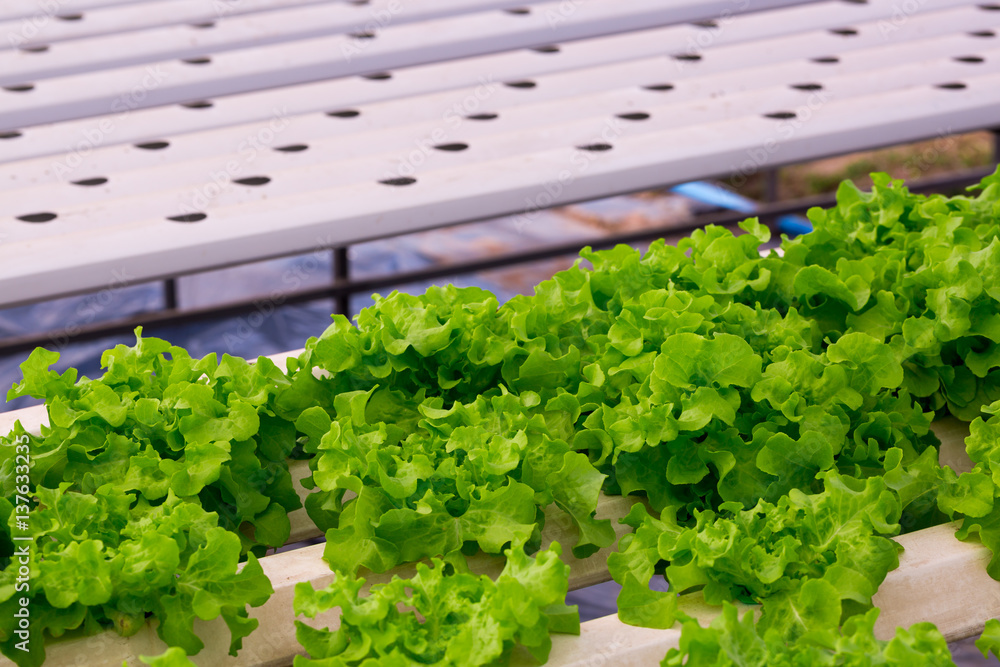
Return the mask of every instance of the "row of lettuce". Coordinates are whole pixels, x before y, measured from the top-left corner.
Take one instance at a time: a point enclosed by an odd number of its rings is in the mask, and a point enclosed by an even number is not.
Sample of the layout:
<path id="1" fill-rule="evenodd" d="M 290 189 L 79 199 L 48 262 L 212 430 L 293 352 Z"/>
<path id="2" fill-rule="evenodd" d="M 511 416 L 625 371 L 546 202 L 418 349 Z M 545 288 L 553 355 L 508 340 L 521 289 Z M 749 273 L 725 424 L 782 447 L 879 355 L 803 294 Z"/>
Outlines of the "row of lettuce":
<path id="1" fill-rule="evenodd" d="M 622 586 L 618 614 L 625 623 L 660 628 L 682 622 L 681 648 L 664 658 L 667 665 L 951 664 L 946 644 L 934 627 L 918 625 L 883 643 L 873 637 L 872 595 L 898 560 L 897 534 L 964 516 L 960 537 L 976 534 L 996 554 L 1000 549 L 1000 417 L 980 418 L 1000 396 L 1000 169 L 966 197 L 919 196 L 878 174 L 870 194 L 842 185 L 836 208 L 809 212 L 816 230 L 762 257 L 770 233 L 752 220 L 740 235 L 709 227 L 672 246 L 655 242 L 644 255 L 626 247 L 583 254 L 577 265 L 502 305 L 483 289 L 439 287 L 418 296 L 394 293 L 358 315 L 355 325 L 341 316 L 282 370 L 263 357 L 253 364 L 232 357 L 192 359 L 184 350 L 152 337 L 105 352 L 103 376 L 93 380 L 51 370 L 59 355 L 37 349 L 22 366 L 24 378 L 9 395 L 44 398 L 50 421 L 38 437 L 16 427 L 0 449 L 0 564 L 0 648 L 21 667 L 44 662 L 43 642 L 18 650 L 16 538 L 29 536 L 35 548 L 31 566 L 32 635 L 90 634 L 111 627 L 127 637 L 153 616 L 170 651 L 152 664 L 183 665 L 203 647 L 193 622 L 222 617 L 231 630 L 233 654 L 256 625 L 246 609 L 266 602 L 273 591 L 256 558 L 289 538 L 288 512 L 301 507 L 288 471 L 288 460 L 309 459 L 307 513 L 328 538 L 325 557 L 339 577 L 324 592 L 299 584 L 295 611 L 310 617 L 339 606 L 343 622 L 333 633 L 298 623 L 299 640 L 312 658 L 296 657 L 296 665 L 481 665 L 503 663 L 523 647 L 542 663 L 550 650 L 549 632 L 577 632 L 578 616 L 565 602 L 568 572 L 557 543 L 539 552 L 546 520 L 576 537 L 565 549 L 582 559 L 616 543 L 614 525 L 594 517 L 600 493 L 642 496 L 607 567 Z M 961 475 L 940 466 L 931 421 L 948 413 L 973 423 L 968 448 L 976 469 Z M 32 510 L 26 530 L 10 501 L 17 489 L 16 438 L 30 438 Z M 677 593 L 697 590 L 724 612 L 704 629 L 677 608 Z M 422 560 L 416 576 L 362 593 L 361 567 L 377 573 Z M 469 573 L 465 558 L 479 551 L 508 557 L 497 581 Z M 740 619 L 731 603 L 762 604 L 760 620 Z M 667 576 L 670 594 L 649 587 L 655 573 Z M 1000 625 L 984 635 L 984 647 L 999 646 Z"/>

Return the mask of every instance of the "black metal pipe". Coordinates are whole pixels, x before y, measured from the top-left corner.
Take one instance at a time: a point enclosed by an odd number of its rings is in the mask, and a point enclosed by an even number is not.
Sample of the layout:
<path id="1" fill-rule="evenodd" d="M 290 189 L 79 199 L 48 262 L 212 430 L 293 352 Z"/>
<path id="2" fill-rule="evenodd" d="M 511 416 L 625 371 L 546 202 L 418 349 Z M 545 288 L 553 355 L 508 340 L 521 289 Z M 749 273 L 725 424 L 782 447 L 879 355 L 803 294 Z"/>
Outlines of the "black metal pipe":
<path id="1" fill-rule="evenodd" d="M 163 294 L 164 310 L 176 310 L 178 307 L 177 282 L 175 278 L 169 278 L 163 281 Z"/>
<path id="2" fill-rule="evenodd" d="M 775 168 L 764 171 L 764 186 L 763 201 L 766 203 L 773 203 L 779 201 L 779 180 L 780 168 Z"/>
<path id="3" fill-rule="evenodd" d="M 333 285 L 345 283 L 349 283 L 350 278 L 349 273 L 349 249 L 345 246 L 333 248 Z M 350 299 L 351 293 L 347 292 L 338 293 L 334 292 L 335 308 L 335 312 L 342 314 L 349 318 L 351 317 L 350 308 Z"/>

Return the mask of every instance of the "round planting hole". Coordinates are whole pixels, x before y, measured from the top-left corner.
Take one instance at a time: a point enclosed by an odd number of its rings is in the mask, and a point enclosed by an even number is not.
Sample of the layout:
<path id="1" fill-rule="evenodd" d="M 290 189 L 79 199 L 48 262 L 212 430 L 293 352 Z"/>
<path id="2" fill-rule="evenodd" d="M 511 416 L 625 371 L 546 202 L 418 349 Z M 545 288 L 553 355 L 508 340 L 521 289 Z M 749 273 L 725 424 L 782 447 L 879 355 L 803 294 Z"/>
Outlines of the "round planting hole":
<path id="1" fill-rule="evenodd" d="M 650 114 L 643 112 L 628 112 L 630 113 L 618 114 L 617 116 L 618 118 L 631 121 L 642 121 L 647 120 L 651 117 Z"/>
<path id="2" fill-rule="evenodd" d="M 207 214 L 198 212 L 200 213 L 195 213 L 183 214 L 175 216 L 168 216 L 167 219 L 175 222 L 190 223 L 199 222 L 204 220 L 207 218 Z"/>
<path id="3" fill-rule="evenodd" d="M 789 119 L 797 117 L 794 112 L 784 111 L 783 111 L 764 114 L 765 117 L 773 119 Z"/>
<path id="4" fill-rule="evenodd" d="M 375 80 L 377 81 L 388 80 L 392 77 L 391 73 L 385 72 L 379 72 L 375 73 L 365 74 L 361 77 L 368 80 Z"/>
<path id="5" fill-rule="evenodd" d="M 294 144 L 290 145 L 277 147 L 274 150 L 281 152 L 291 153 L 300 152 L 304 151 L 308 149 L 308 145 L 304 144 Z"/>
<path id="6" fill-rule="evenodd" d="M 437 145 L 433 147 L 437 150 L 448 152 L 460 152 L 468 149 L 469 148 L 468 144 L 458 142 L 452 143 Z"/>
<path id="7" fill-rule="evenodd" d="M 72 184 L 80 186 L 89 187 L 93 187 L 102 185 L 108 182 L 108 179 L 104 177 L 97 177 L 93 178 L 76 181 L 72 181 Z"/>
<path id="8" fill-rule="evenodd" d="M 354 118 L 360 115 L 359 111 L 351 109 L 347 109 L 343 110 L 339 110 L 326 112 L 326 115 L 330 117 L 341 118 Z"/>
<path id="9" fill-rule="evenodd" d="M 190 27 L 197 29 L 207 29 L 215 27 L 215 22 L 211 21 L 202 22 L 190 24 Z"/>
<path id="10" fill-rule="evenodd" d="M 13 139 L 23 136 L 21 132 L 15 130 L 13 131 L 8 131 L 0 132 L 0 140 Z"/>
<path id="11" fill-rule="evenodd" d="M 607 143 L 596 143 L 576 147 L 580 150 L 583 150 L 593 152 L 603 152 L 607 151 L 612 150 L 613 146 Z"/>
<path id="12" fill-rule="evenodd" d="M 979 56 L 961 56 L 953 59 L 958 62 L 966 63 L 971 64 L 979 64 L 984 63 L 985 59 Z"/>
<path id="13" fill-rule="evenodd" d="M 794 84 L 790 87 L 797 90 L 808 91 L 813 91 L 822 90 L 823 88 L 822 84 L 812 83 L 806 83 L 802 84 Z"/>
<path id="14" fill-rule="evenodd" d="M 166 148 L 169 146 L 169 142 L 165 141 L 154 141 L 152 142 L 147 142 L 139 144 L 134 144 L 137 148 L 145 150 L 161 150 Z"/>
<path id="15" fill-rule="evenodd" d="M 46 52 L 51 48 L 47 45 L 38 45 L 36 46 L 26 46 L 20 47 L 20 51 L 28 53 L 42 53 Z"/>
<path id="16" fill-rule="evenodd" d="M 369 30 L 364 31 L 360 31 L 349 33 L 348 32 L 348 36 L 354 39 L 373 39 L 376 37 L 376 33 Z"/>
<path id="17" fill-rule="evenodd" d="M 34 84 L 27 83 L 29 84 L 16 84 L 2 87 L 5 90 L 11 92 L 27 92 L 31 91 L 35 88 Z"/>
<path id="18" fill-rule="evenodd" d="M 526 80 L 518 81 L 506 82 L 503 84 L 511 88 L 524 89 L 530 89 L 535 88 L 537 84 L 534 81 Z"/>
<path id="19" fill-rule="evenodd" d="M 249 177 L 235 180 L 234 182 L 241 185 L 250 186 L 260 186 L 265 185 L 271 181 L 271 178 L 264 176 L 257 176 L 255 177 Z"/>
<path id="20" fill-rule="evenodd" d="M 190 109 L 204 109 L 213 107 L 213 103 L 210 101 L 195 101 L 181 104 L 182 107 Z"/>
<path id="21" fill-rule="evenodd" d="M 853 28 L 840 28 L 838 29 L 832 29 L 829 31 L 833 34 L 841 36 L 856 36 L 859 34 L 857 30 Z"/>
<path id="22" fill-rule="evenodd" d="M 949 83 L 938 84 L 936 87 L 941 89 L 952 90 L 958 90 L 967 89 L 967 84 L 960 82 L 947 82 Z"/>
<path id="23" fill-rule="evenodd" d="M 559 46 L 555 45 L 545 45 L 547 46 L 534 47 L 530 50 L 540 53 L 547 54 L 559 53 L 561 50 Z"/>
<path id="24" fill-rule="evenodd" d="M 532 11 L 528 8 L 509 8 L 504 10 L 504 12 L 509 14 L 516 15 L 528 15 Z"/>
<path id="25" fill-rule="evenodd" d="M 698 21 L 692 22 L 692 25 L 703 28 L 715 28 L 719 27 L 717 21 L 713 20 L 704 20 L 702 21 Z"/>
<path id="26" fill-rule="evenodd" d="M 813 58 L 812 62 L 823 64 L 835 64 L 840 62 L 839 58 L 835 56 L 826 56 L 822 57 Z"/>
<path id="27" fill-rule="evenodd" d="M 410 185 L 416 183 L 416 179 L 409 177 L 400 177 L 398 178 L 393 178 L 379 181 L 379 183 L 386 185 L 395 186 L 405 186 Z"/>
<path id="28" fill-rule="evenodd" d="M 57 14 L 56 18 L 63 21 L 81 21 L 85 16 L 81 13 L 73 13 L 71 14 Z"/>
<path id="29" fill-rule="evenodd" d="M 665 84 L 657 84 L 649 85 L 642 87 L 646 90 L 660 92 L 664 92 L 673 90 L 676 87 L 672 84 Z"/>
<path id="30" fill-rule="evenodd" d="M 991 30 L 984 30 L 980 31 L 969 32 L 969 35 L 974 37 L 983 38 L 991 38 L 996 37 L 996 33 Z"/>
<path id="31" fill-rule="evenodd" d="M 183 59 L 182 60 L 183 63 L 195 65 L 203 65 L 211 63 L 211 58 L 207 56 L 200 56 L 198 57 Z"/>
<path id="32" fill-rule="evenodd" d="M 498 118 L 498 114 L 494 113 L 480 113 L 466 116 L 467 120 L 480 121 L 485 121 L 494 120 Z"/>
<path id="33" fill-rule="evenodd" d="M 687 53 L 683 54 L 676 54 L 672 56 L 675 60 L 689 62 L 693 62 L 700 61 L 703 57 L 699 54 L 693 53 Z"/>
<path id="34" fill-rule="evenodd" d="M 35 223 L 43 223 L 51 221 L 57 218 L 57 214 L 49 212 L 42 212 L 44 213 L 39 213 L 17 216 L 17 219 L 24 222 Z"/>
<path id="35" fill-rule="evenodd" d="M 978 6 L 981 10 L 990 11 L 1000 11 L 1000 4 L 990 3 L 992 4 L 981 4 Z"/>

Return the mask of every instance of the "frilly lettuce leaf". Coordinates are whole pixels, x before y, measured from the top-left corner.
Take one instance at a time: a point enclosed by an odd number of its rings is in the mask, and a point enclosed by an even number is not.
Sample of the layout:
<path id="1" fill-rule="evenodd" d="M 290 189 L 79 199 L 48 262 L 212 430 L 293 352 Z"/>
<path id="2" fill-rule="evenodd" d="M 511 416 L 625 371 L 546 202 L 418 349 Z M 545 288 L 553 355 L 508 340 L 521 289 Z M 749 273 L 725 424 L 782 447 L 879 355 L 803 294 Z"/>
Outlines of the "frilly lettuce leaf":
<path id="1" fill-rule="evenodd" d="M 58 361 L 58 355 L 38 348 L 22 365 L 24 380 L 12 388 L 8 397 L 29 395 L 46 400 L 50 424 L 42 428 L 40 437 L 28 436 L 33 456 L 32 483 L 52 489 L 67 481 L 73 490 L 90 493 L 108 483 L 118 492 L 159 502 L 172 490 L 180 498 L 190 498 L 219 515 L 222 526 L 241 536 L 243 552 L 279 546 L 287 535 L 273 529 L 275 520 L 302 505 L 292 487 L 286 458 L 295 445 L 295 431 L 278 425 L 269 404 L 289 380 L 267 358 L 254 364 L 226 355 L 194 359 L 184 350 L 157 338 L 144 338 L 137 329 L 135 346 L 120 345 L 101 355 L 105 372 L 99 379 L 78 378 L 74 369 L 60 375 L 48 368 Z M 13 476 L 2 476 L 0 482 L 6 495 L 12 493 Z M 261 523 L 256 540 L 246 528 Z M 2 447 L 3 457 L 12 456 L 13 448 Z"/>
<path id="2" fill-rule="evenodd" d="M 518 548 L 506 551 L 507 564 L 496 581 L 469 573 L 461 557 L 444 560 L 433 558 L 430 565 L 419 563 L 412 578 L 393 577 L 390 583 L 372 586 L 365 596 L 362 592 L 366 580 L 341 574 L 326 588 L 318 591 L 309 583 L 296 584 L 294 607 L 296 614 L 311 618 L 339 606 L 341 622 L 336 630 L 321 630 L 296 620 L 297 638 L 310 657 L 296 656 L 295 667 L 321 666 L 402 665 L 416 664 L 459 667 L 495 664 L 517 645 L 524 646 L 543 664 L 551 648 L 550 632 L 579 634 L 579 619 L 576 608 L 564 605 L 568 582 L 569 567 L 561 562 L 558 542 L 531 558 Z"/>
<path id="3" fill-rule="evenodd" d="M 15 591 L 16 568 L 9 567 L 0 572 L 0 607 L 10 612 L 0 627 L 0 644 L 5 654 L 22 667 L 33 667 L 43 663 L 45 655 L 43 641 L 32 641 L 30 654 L 17 650 L 14 612 L 20 596 L 31 595 L 31 637 L 58 636 L 72 629 L 89 635 L 111 626 L 124 637 L 140 631 L 150 614 L 158 618 L 157 634 L 169 645 L 191 655 L 200 651 L 204 644 L 194 633 L 195 619 L 210 620 L 221 616 L 232 631 L 231 652 L 235 656 L 247 634 L 256 627 L 257 621 L 248 618 L 247 606 L 261 606 L 274 591 L 253 554 L 240 569 L 241 543 L 238 537 L 218 525 L 218 516 L 170 492 L 165 501 L 154 507 L 141 498 L 130 508 L 134 497 L 121 495 L 110 485 L 102 486 L 91 495 L 71 491 L 69 482 L 56 489 L 36 488 L 40 503 L 31 513 L 31 535 L 34 541 L 29 591 Z"/>
<path id="4" fill-rule="evenodd" d="M 335 499 L 325 507 L 308 507 L 318 521 L 336 525 L 327 532 L 327 558 L 335 570 L 353 573 L 362 565 L 380 573 L 398 564 L 446 554 L 473 543 L 488 553 L 500 553 L 506 545 L 522 546 L 537 539 L 544 522 L 543 508 L 553 505 L 567 517 L 580 537 L 573 551 L 582 557 L 613 543 L 615 534 L 609 522 L 593 518 L 605 476 L 596 470 L 585 455 L 574 452 L 562 438 L 573 432 L 559 409 L 543 410 L 536 393 L 502 394 L 444 408 L 439 397 L 406 403 L 380 389 L 341 399 L 341 415 L 321 438 L 311 464 L 314 484 Z M 299 421 L 301 429 L 327 423 L 304 412 Z M 348 490 L 355 496 L 345 500 Z"/>
<path id="5" fill-rule="evenodd" d="M 924 399 L 925 408 L 948 411 L 967 422 L 976 418 L 982 406 L 1000 399 L 997 347 L 1000 334 L 998 271 L 1000 264 L 1000 241 L 998 172 L 975 187 L 982 192 L 962 196 L 916 195 L 885 174 L 873 174 L 873 190 L 866 194 L 847 181 L 838 190 L 836 206 L 828 210 L 813 209 L 808 213 L 815 231 L 784 243 L 783 270 L 795 273 L 791 282 L 775 282 L 779 292 L 776 301 L 799 308 L 803 315 L 815 319 L 829 343 L 851 333 L 865 333 L 890 343 L 900 353 L 909 392 Z"/>
<path id="6" fill-rule="evenodd" d="M 876 639 L 873 630 L 878 614 L 877 609 L 849 618 L 839 630 L 835 624 L 824 632 L 804 635 L 791 643 L 779 634 L 755 625 L 752 612 L 747 612 L 741 619 L 735 606 L 726 602 L 720 615 L 707 627 L 702 627 L 693 619 L 683 623 L 679 649 L 671 649 L 661 663 L 662 667 L 806 667 L 867 667 L 871 665 L 941 667 L 954 664 L 944 638 L 931 623 L 920 623 L 907 628 L 898 628 L 895 637 L 887 642 Z"/>

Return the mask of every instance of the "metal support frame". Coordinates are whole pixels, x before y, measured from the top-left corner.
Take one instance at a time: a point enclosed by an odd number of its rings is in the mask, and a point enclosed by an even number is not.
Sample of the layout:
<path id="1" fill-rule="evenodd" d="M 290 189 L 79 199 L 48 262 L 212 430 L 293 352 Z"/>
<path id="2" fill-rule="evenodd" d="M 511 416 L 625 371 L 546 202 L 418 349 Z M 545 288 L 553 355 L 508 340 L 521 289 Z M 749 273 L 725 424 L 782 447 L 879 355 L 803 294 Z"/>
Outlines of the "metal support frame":
<path id="1" fill-rule="evenodd" d="M 345 246 L 333 248 L 333 276 L 334 280 L 332 286 L 335 290 L 339 285 L 350 285 L 349 268 L 349 247 Z M 347 291 L 339 293 L 335 291 L 334 295 L 335 305 L 335 312 L 347 316 L 349 319 L 351 315 L 350 308 L 350 300 L 351 292 Z"/>
<path id="2" fill-rule="evenodd" d="M 164 310 L 174 310 L 178 309 L 178 305 L 177 282 L 175 278 L 171 278 L 163 281 L 163 294 Z"/>
<path id="3" fill-rule="evenodd" d="M 779 201 L 779 182 L 780 168 L 766 170 L 764 173 L 764 184 L 763 201 L 766 203 L 773 203 Z"/>
<path id="4" fill-rule="evenodd" d="M 334 248 L 334 282 L 329 285 L 287 293 L 280 298 L 284 306 L 332 298 L 337 301 L 340 312 L 347 313 L 346 304 L 352 294 L 367 293 L 393 286 L 454 276 L 576 254 L 585 242 L 575 241 L 520 252 L 417 270 L 352 280 L 348 276 L 347 247 Z M 169 309 L 84 327 L 73 337 L 73 341 L 88 341 L 112 335 L 129 334 L 137 325 L 149 329 L 157 326 L 176 325 L 244 315 L 256 309 L 260 298 L 191 309 Z M 700 216 L 683 226 L 661 226 L 594 239 L 588 244 L 595 249 L 608 248 L 621 243 L 630 244 L 646 243 L 661 237 L 677 237 L 709 224 L 733 226 L 749 216 L 739 212 L 724 212 Z M 925 193 L 956 191 L 979 181 L 994 171 L 990 168 L 980 168 L 914 182 L 908 186 L 912 192 Z M 829 207 L 836 202 L 833 194 L 762 205 L 756 216 L 768 226 L 781 216 L 803 213 L 814 206 Z M 53 333 L 46 332 L 0 340 L 0 355 L 20 353 L 54 343 Z"/>

